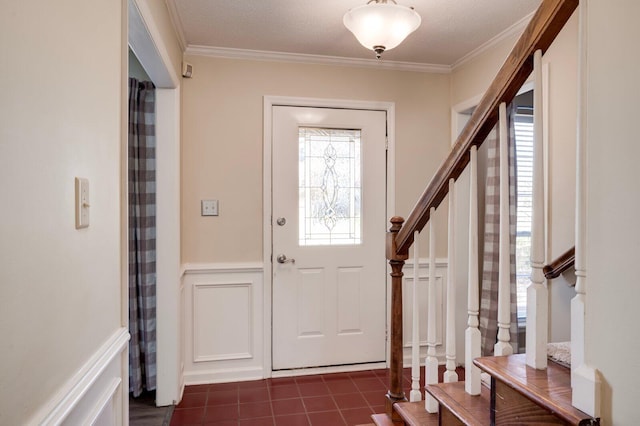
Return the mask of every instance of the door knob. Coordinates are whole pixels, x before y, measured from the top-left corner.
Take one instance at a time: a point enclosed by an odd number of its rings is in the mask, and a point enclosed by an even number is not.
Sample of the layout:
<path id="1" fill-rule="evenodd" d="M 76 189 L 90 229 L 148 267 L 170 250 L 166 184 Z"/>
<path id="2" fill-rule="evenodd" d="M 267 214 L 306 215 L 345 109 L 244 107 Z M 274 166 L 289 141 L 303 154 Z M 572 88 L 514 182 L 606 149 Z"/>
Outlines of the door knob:
<path id="1" fill-rule="evenodd" d="M 282 217 L 279 217 L 276 221 L 276 223 L 280 226 L 284 226 L 286 223 L 286 218 Z"/>
<path id="2" fill-rule="evenodd" d="M 285 254 L 281 254 L 277 256 L 277 262 L 282 264 L 287 263 L 295 263 L 295 259 L 288 259 Z"/>

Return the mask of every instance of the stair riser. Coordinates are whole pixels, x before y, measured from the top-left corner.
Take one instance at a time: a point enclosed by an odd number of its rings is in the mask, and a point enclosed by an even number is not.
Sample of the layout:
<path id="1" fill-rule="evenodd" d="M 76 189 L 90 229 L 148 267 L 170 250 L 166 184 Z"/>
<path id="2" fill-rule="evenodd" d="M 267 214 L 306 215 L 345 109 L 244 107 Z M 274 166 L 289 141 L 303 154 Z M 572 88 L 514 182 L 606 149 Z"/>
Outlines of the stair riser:
<path id="1" fill-rule="evenodd" d="M 491 425 L 538 425 L 542 424 L 557 425 L 569 425 L 548 411 L 542 408 L 509 386 L 498 380 L 492 377 L 491 420 Z"/>
<path id="2" fill-rule="evenodd" d="M 444 406 L 440 405 L 439 418 L 439 426 L 464 426 L 464 423 L 459 419 Z"/>

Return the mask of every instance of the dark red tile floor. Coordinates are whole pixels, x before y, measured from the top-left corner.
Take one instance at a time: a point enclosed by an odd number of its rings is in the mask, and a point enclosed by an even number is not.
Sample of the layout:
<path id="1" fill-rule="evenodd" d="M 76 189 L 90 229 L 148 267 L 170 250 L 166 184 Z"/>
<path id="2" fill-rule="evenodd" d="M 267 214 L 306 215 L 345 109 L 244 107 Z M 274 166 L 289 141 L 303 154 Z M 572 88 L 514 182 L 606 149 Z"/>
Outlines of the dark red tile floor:
<path id="1" fill-rule="evenodd" d="M 388 387 L 388 370 L 367 370 L 355 372 L 268 379 L 256 381 L 192 386 L 186 386 L 182 402 L 174 409 L 171 426 L 213 425 L 236 426 L 241 425 L 298 426 L 296 425 L 346 426 L 372 423 L 370 415 L 384 412 L 384 396 Z M 405 369 L 403 373 L 405 391 L 408 397 L 410 386 L 410 369 Z M 422 372 L 422 383 L 424 383 L 424 372 Z"/>

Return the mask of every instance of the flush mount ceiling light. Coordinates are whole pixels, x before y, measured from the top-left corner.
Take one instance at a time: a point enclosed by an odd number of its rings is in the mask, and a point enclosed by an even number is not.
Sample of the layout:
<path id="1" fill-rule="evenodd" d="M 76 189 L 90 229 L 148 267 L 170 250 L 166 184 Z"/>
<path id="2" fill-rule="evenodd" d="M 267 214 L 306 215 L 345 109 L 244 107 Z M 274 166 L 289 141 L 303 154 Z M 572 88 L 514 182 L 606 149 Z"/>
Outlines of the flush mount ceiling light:
<path id="1" fill-rule="evenodd" d="M 421 23 L 421 16 L 411 8 L 399 5 L 395 1 L 391 0 L 392 4 L 385 0 L 370 0 L 367 4 L 349 10 L 344 16 L 343 23 L 355 36 L 363 46 L 374 51 L 379 60 L 383 51 L 392 49 L 400 44 L 406 37 L 417 29 Z"/>

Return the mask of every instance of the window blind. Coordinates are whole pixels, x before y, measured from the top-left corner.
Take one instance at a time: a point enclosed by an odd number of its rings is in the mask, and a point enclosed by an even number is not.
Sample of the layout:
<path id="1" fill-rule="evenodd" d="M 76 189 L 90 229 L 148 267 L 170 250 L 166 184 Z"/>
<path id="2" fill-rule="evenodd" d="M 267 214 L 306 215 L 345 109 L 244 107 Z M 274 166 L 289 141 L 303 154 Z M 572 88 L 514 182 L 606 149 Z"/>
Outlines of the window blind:
<path id="1" fill-rule="evenodd" d="M 517 191 L 516 258 L 517 302 L 518 318 L 526 318 L 526 290 L 530 283 L 531 267 L 530 263 L 531 243 L 532 208 L 533 170 L 533 144 L 534 140 L 533 127 L 533 116 L 528 114 L 516 114 L 514 118 L 516 161 Z"/>

